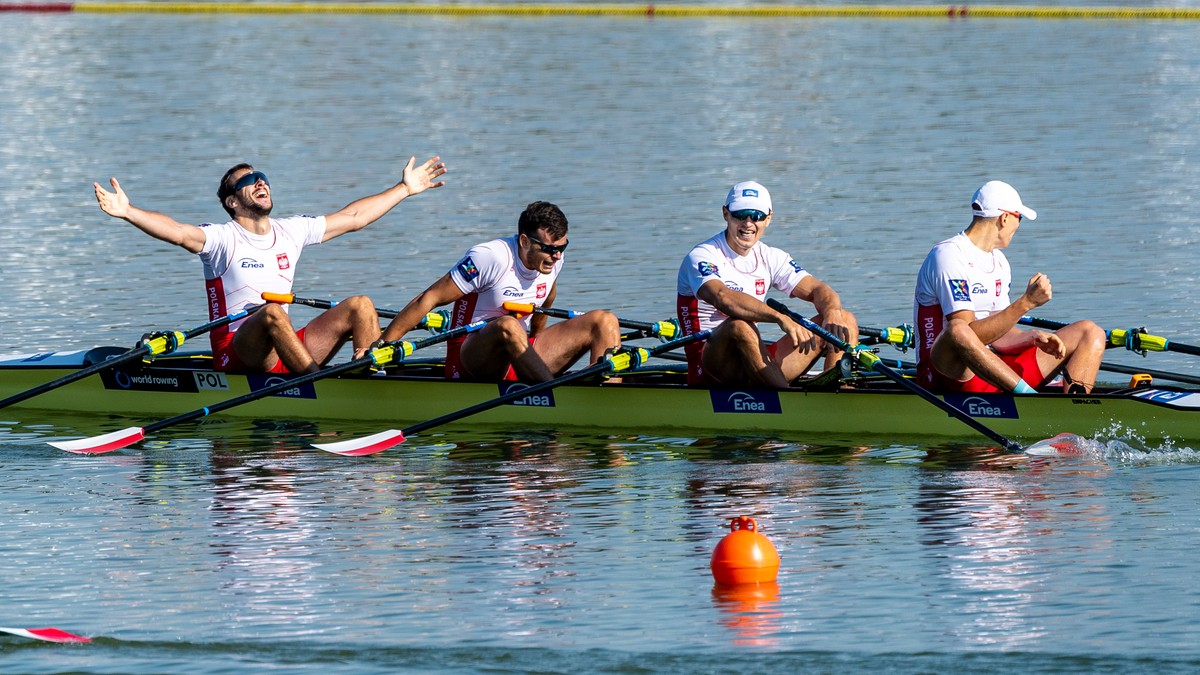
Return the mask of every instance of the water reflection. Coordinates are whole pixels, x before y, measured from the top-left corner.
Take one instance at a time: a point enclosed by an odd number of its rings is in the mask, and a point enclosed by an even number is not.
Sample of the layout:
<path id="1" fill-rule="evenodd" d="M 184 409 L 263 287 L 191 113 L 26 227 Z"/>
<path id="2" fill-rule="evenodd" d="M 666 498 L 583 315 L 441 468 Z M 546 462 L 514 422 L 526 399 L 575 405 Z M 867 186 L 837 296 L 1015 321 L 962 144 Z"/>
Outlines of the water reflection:
<path id="1" fill-rule="evenodd" d="M 939 591 L 929 596 L 934 614 L 943 614 L 955 622 L 946 630 L 968 645 L 1012 649 L 1035 644 L 1046 635 L 1045 627 L 1038 623 L 1035 605 L 1044 600 L 1042 590 L 1050 573 L 1038 559 L 1035 541 L 1038 519 L 1044 517 L 1037 504 L 1046 498 L 1030 488 L 1028 479 L 1012 480 L 992 472 L 966 472 L 954 474 L 936 472 L 923 475 L 915 504 L 923 530 L 921 543 L 929 549 L 926 555 L 935 567 L 931 581 Z"/>
<path id="2" fill-rule="evenodd" d="M 731 633 L 733 643 L 739 646 L 770 647 L 778 645 L 780 640 L 779 633 L 784 614 L 780 604 L 780 588 L 777 582 L 729 585 L 714 584 L 712 591 L 714 605 L 721 612 L 720 623 Z"/>
<path id="3" fill-rule="evenodd" d="M 323 585 L 316 552 L 323 547 L 313 497 L 301 488 L 298 473 L 276 459 L 287 459 L 297 448 L 283 439 L 312 425 L 253 422 L 248 433 L 235 439 L 214 438 L 210 447 L 209 500 L 209 552 L 217 558 L 214 570 L 220 580 L 217 587 L 227 619 L 237 630 L 267 626 L 286 626 L 292 635 L 319 623 L 324 617 L 316 600 Z M 247 456 L 246 448 L 254 448 L 253 456 Z"/>

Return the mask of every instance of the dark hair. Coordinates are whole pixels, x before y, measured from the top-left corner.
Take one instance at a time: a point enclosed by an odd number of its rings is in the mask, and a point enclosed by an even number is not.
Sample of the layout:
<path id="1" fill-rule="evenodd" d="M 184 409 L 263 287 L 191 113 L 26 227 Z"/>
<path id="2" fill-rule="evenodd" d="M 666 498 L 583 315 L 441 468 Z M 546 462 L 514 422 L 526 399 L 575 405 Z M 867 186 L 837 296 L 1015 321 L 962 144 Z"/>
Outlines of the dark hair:
<path id="1" fill-rule="evenodd" d="M 231 183 L 231 176 L 241 170 L 246 169 L 253 171 L 253 166 L 247 163 L 239 163 L 226 171 L 220 182 L 217 192 L 217 195 L 223 209 L 228 213 L 231 218 L 236 213 L 225 204 L 226 198 L 234 193 L 233 186 Z"/>
<path id="2" fill-rule="evenodd" d="M 537 201 L 529 204 L 520 216 L 518 224 L 518 233 L 531 237 L 534 237 L 539 229 L 545 230 L 552 240 L 556 240 L 566 235 L 568 228 L 568 222 L 562 211 L 554 204 L 543 201 Z"/>

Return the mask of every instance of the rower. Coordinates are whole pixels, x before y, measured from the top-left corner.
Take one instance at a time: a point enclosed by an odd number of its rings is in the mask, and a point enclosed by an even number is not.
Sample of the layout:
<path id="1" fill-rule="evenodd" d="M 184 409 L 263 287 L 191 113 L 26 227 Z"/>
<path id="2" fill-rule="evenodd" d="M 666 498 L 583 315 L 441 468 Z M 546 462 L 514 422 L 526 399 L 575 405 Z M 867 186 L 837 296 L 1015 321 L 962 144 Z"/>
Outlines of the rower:
<path id="1" fill-rule="evenodd" d="M 1078 321 L 1053 332 L 1018 329 L 1017 324 L 1025 313 L 1050 301 L 1052 288 L 1048 277 L 1042 273 L 1034 274 L 1022 295 L 1010 303 L 1011 270 L 1002 249 L 1009 246 L 1023 219 L 1036 220 L 1037 212 L 1024 205 L 1017 191 L 1007 183 L 989 180 L 974 193 L 971 205 L 973 220 L 963 232 L 936 245 L 927 256 L 917 277 L 914 306 L 918 356 L 918 380 L 928 389 L 979 393 L 998 392 L 1031 393 L 1062 371 L 1064 391 L 1089 393 L 1094 385 L 1105 347 L 1105 331 L 1091 321 Z"/>
<path id="2" fill-rule="evenodd" d="M 836 367 L 842 353 L 782 313 L 767 306 L 764 301 L 770 287 L 813 304 L 818 314 L 813 320 L 847 344 L 858 342 L 858 325 L 854 315 L 842 307 L 839 295 L 829 286 L 817 279 L 785 252 L 760 242 L 773 218 L 773 205 L 767 188 L 749 180 L 732 186 L 721 209 L 726 228 L 693 248 L 680 265 L 677 284 L 677 314 L 684 335 L 711 328 L 714 332 L 707 341 L 688 345 L 689 384 L 732 387 L 753 386 L 784 388 L 803 374 L 824 354 L 826 369 Z M 782 338 L 769 345 L 761 338 L 757 322 L 774 322 L 785 332 Z"/>
<path id="3" fill-rule="evenodd" d="M 552 307 L 568 241 L 568 221 L 557 205 L 539 200 L 528 205 L 519 217 L 516 234 L 473 246 L 450 270 L 410 301 L 383 331 L 383 341 L 397 340 L 416 327 L 423 316 L 438 306 L 454 303 L 450 328 L 481 320 L 495 319 L 476 333 L 447 342 L 446 373 L 447 378 L 484 381 L 515 380 L 526 382 L 546 382 L 559 375 L 585 354 L 590 354 L 590 363 L 599 363 L 607 353 L 620 347 L 620 324 L 611 312 L 596 310 L 547 326 L 545 312 L 516 318 L 504 306 L 505 302 L 530 304 L 535 307 Z"/>
<path id="4" fill-rule="evenodd" d="M 417 168 L 413 157 L 404 168 L 401 181 L 383 192 L 356 200 L 336 212 L 317 217 L 300 215 L 279 219 L 270 217 L 274 197 L 266 175 L 245 162 L 235 165 L 224 174 L 217 189 L 218 200 L 231 219 L 226 223 L 198 225 L 180 223 L 167 215 L 135 207 L 114 176 L 110 181 L 112 192 L 93 182 L 96 199 L 104 213 L 127 221 L 148 235 L 198 255 L 203 264 L 210 319 L 261 305 L 263 293 L 289 296 L 302 249 L 369 226 L 406 198 L 445 183 L 433 181 L 445 173 L 445 165 L 435 156 Z M 356 358 L 364 355 L 380 333 L 378 316 L 370 299 L 359 294 L 336 304 L 299 330 L 294 330 L 285 305 L 271 303 L 249 316 L 221 326 L 210 332 L 215 368 L 222 371 L 260 371 L 278 373 L 315 373 L 335 355 L 348 340 L 352 340 Z"/>

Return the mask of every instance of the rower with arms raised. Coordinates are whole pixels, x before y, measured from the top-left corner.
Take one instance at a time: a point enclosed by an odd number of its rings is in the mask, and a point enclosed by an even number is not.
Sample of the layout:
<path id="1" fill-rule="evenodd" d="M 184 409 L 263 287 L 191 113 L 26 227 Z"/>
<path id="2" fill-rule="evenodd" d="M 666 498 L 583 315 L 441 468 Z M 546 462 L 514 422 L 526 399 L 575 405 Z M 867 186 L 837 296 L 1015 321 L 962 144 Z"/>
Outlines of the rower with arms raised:
<path id="1" fill-rule="evenodd" d="M 226 172 L 219 184 L 217 196 L 232 220 L 221 224 L 189 225 L 163 214 L 134 207 L 115 177 L 110 180 L 113 193 L 94 182 L 93 186 L 99 206 L 108 215 L 126 220 L 149 235 L 198 255 L 203 263 L 210 317 L 215 318 L 262 302 L 262 292 L 289 295 L 297 263 L 304 248 L 361 229 L 381 218 L 405 198 L 445 184 L 434 180 L 445 173 L 445 166 L 436 156 L 416 168 L 411 157 L 398 184 L 384 191 L 355 201 L 337 211 L 324 216 L 295 216 L 281 219 L 269 218 L 273 207 L 271 188 L 266 176 L 248 164 L 237 164 Z M 305 373 L 317 371 L 352 338 L 356 358 L 362 355 L 380 334 L 379 321 L 369 297 L 356 295 L 331 307 L 298 331 L 293 328 L 285 305 L 271 303 L 247 318 L 211 331 L 214 365 L 219 370 Z"/>

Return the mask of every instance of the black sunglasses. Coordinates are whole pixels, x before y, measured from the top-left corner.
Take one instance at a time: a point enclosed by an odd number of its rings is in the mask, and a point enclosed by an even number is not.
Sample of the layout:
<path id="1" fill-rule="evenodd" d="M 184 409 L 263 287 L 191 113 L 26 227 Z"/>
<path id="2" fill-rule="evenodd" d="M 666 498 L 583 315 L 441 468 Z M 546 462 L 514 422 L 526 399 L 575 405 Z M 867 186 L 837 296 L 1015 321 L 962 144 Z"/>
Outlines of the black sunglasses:
<path id="1" fill-rule="evenodd" d="M 551 255 L 563 253 L 569 245 L 569 241 L 559 245 L 548 245 L 531 236 L 526 234 L 525 236 L 538 247 L 541 252 Z"/>
<path id="2" fill-rule="evenodd" d="M 254 185 L 261 179 L 263 183 L 269 186 L 270 184 L 265 174 L 259 171 L 254 171 L 244 175 L 234 184 L 233 191 L 235 193 L 246 187 Z"/>

